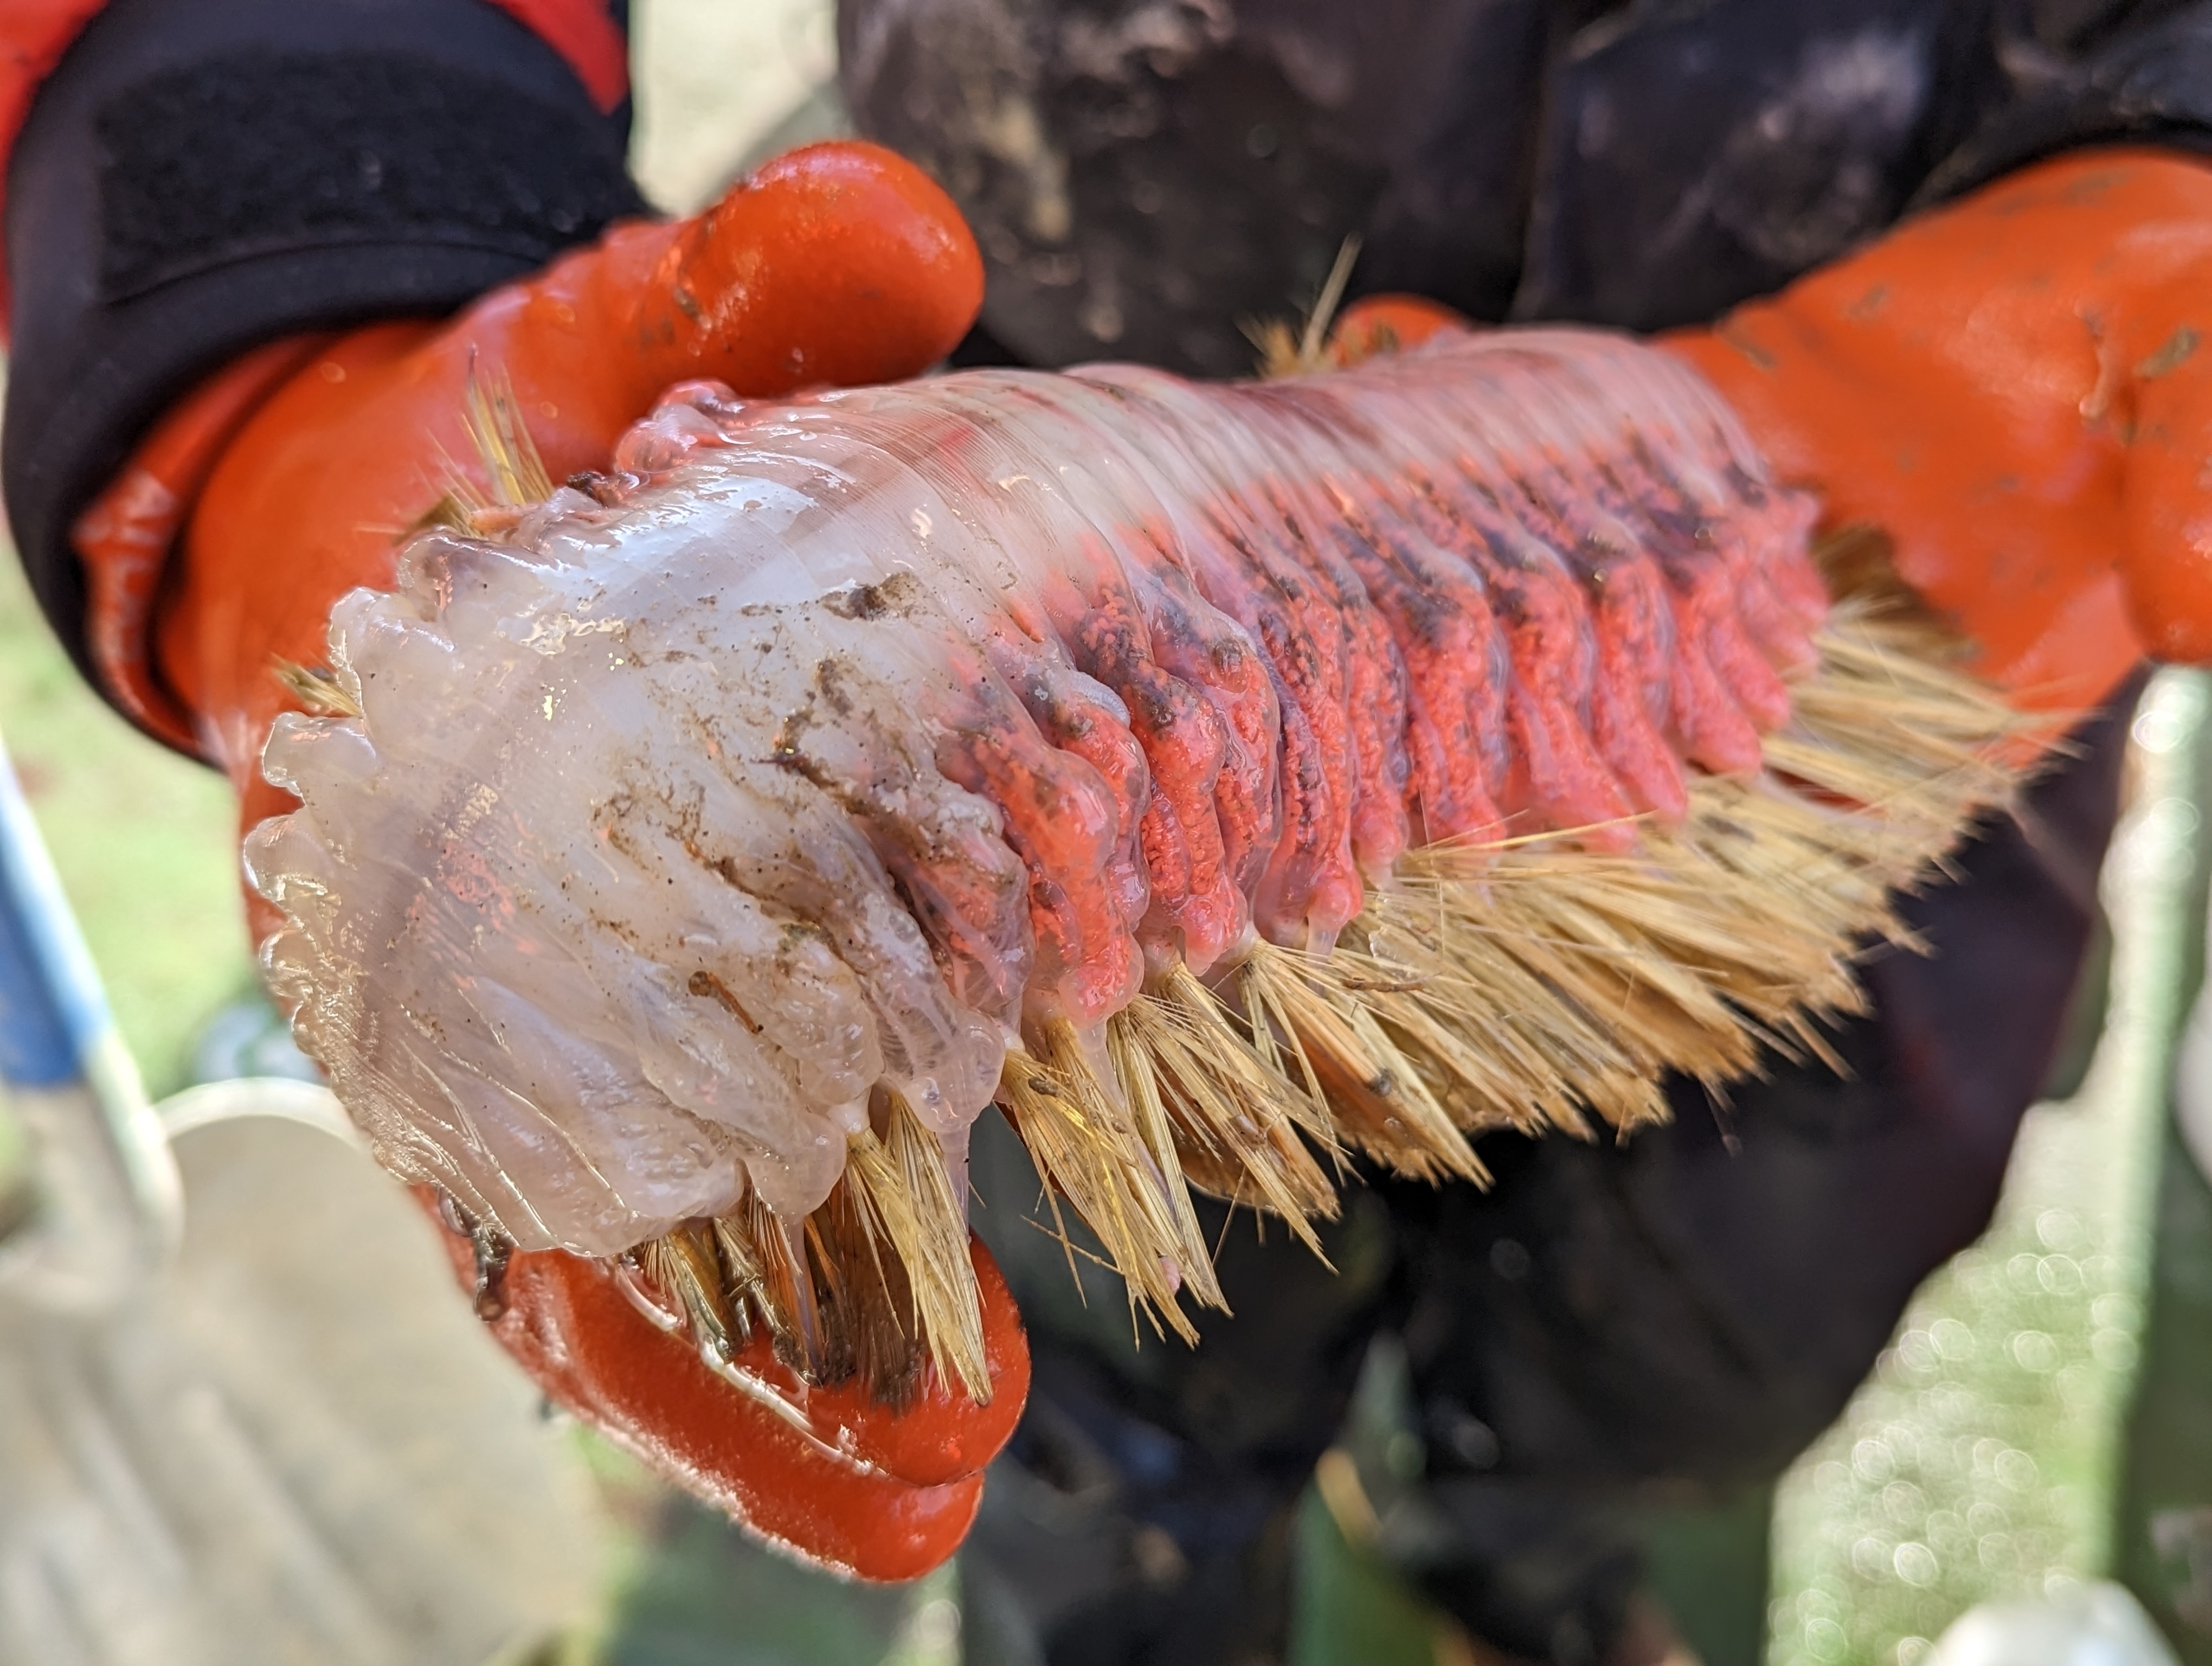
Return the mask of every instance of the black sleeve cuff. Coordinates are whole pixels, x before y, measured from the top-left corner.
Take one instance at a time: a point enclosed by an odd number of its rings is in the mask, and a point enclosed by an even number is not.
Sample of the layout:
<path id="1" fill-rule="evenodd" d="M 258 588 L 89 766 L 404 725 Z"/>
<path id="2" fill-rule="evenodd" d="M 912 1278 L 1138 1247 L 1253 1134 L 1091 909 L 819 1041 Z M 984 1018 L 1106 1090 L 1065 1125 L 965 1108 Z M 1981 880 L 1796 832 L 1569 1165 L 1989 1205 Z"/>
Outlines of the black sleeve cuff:
<path id="1" fill-rule="evenodd" d="M 171 400 L 240 352 L 282 336 L 384 317 L 441 313 L 594 236 L 611 220 L 647 211 L 624 170 L 628 107 L 604 115 L 556 52 L 485 0 L 111 0 L 40 89 L 9 162 L 6 233 L 15 335 L 0 455 L 9 519 L 35 593 L 63 640 L 84 669 L 82 579 L 69 540 L 70 525 Z"/>
<path id="2" fill-rule="evenodd" d="M 2019 168 L 2068 151 L 2103 145 L 2148 144 L 2212 155 L 2212 4 L 2199 1 L 2155 24 L 2136 31 L 2067 70 L 2039 91 L 2006 106 L 1940 166 L 1916 194 L 1914 208 L 1948 202 Z"/>

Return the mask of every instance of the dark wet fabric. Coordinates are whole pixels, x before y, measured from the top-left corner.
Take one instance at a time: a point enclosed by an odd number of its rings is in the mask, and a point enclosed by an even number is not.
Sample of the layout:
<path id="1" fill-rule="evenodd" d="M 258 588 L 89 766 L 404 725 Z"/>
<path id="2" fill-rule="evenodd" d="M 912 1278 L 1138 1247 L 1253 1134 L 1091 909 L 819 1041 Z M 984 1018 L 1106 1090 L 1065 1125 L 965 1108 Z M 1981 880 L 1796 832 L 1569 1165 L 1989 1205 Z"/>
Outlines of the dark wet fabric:
<path id="1" fill-rule="evenodd" d="M 2106 0 L 843 0 L 843 86 L 863 128 L 927 162 L 972 217 L 990 267 L 984 329 L 1010 357 L 1043 365 L 1118 356 L 1212 376 L 1240 373 L 1253 362 L 1243 321 L 1291 314 L 1311 300 L 1347 235 L 1364 240 L 1353 290 L 1413 289 L 1486 319 L 1570 319 L 1649 329 L 1705 320 L 1878 234 L 1913 203 L 1966 189 L 2036 157 L 2083 144 L 2128 140 L 2205 149 L 2212 126 L 2212 6 Z"/>
<path id="2" fill-rule="evenodd" d="M 1382 1185 L 1362 1208 L 1371 1287 L 1317 1280 L 1288 1244 L 1224 1268 L 1236 1319 L 1209 1322 L 1198 1353 L 1156 1341 L 1130 1353 L 1117 1301 L 1071 1310 L 1058 1247 L 1000 1207 L 983 1218 L 1030 1313 L 1039 1366 L 1036 1408 L 993 1488 L 970 1560 L 977 1591 L 1030 1590 L 1007 1634 L 1053 1662 L 1231 1658 L 1280 1649 L 1285 1526 L 1306 1463 L 1331 1438 L 1365 1335 L 1403 1330 L 1438 1528 L 1410 1571 L 1477 1634 L 1534 1659 L 1599 1659 L 1620 1628 L 1639 1572 L 1625 1506 L 1646 1486 L 1714 1496 L 1770 1480 L 1842 1408 L 1920 1280 L 1986 1225 L 2018 1122 L 2056 1051 L 2096 916 L 2093 879 L 2111 826 L 2120 736 L 2109 727 L 2088 755 L 1971 851 L 1964 879 L 1911 904 L 1936 952 L 1870 966 L 1875 1013 L 1843 1035 L 1854 1076 L 1783 1067 L 1722 1107 L 1678 1085 L 1675 1125 L 1616 1149 L 1492 1140 L 1492 1192 Z M 1312 300 L 1347 237 L 1362 240 L 1351 294 L 1411 289 L 1486 320 L 1566 320 L 1650 330 L 1705 321 L 1879 236 L 1902 216 L 2064 149 L 2118 143 L 2212 150 L 2212 4 L 2094 0 L 842 0 L 842 83 L 863 130 L 925 161 L 971 216 L 990 271 L 984 316 L 963 359 L 1053 365 L 1114 356 L 1215 376 L 1249 368 L 1251 320 L 1292 316 Z M 1136 1468 L 1115 1457 L 1129 1441 L 1155 1458 Z"/>

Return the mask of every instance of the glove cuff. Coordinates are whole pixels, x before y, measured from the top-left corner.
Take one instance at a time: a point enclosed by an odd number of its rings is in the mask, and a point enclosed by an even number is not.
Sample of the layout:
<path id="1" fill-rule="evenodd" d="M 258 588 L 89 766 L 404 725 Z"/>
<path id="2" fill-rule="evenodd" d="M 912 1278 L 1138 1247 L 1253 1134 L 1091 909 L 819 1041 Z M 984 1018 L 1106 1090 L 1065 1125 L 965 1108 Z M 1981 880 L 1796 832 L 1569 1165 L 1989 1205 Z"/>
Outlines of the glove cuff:
<path id="1" fill-rule="evenodd" d="M 128 716 L 174 743 L 143 688 L 124 693 L 114 654 L 94 652 L 87 605 L 93 577 L 71 549 L 70 526 L 164 411 L 219 368 L 278 338 L 379 318 L 441 313 L 645 209 L 623 171 L 627 106 L 605 113 L 556 50 L 483 0 L 396 0 L 374 7 L 300 6 L 295 0 L 211 0 L 190 7 L 116 0 L 89 25 L 41 89 L 9 161 L 7 223 L 18 346 L 10 370 L 0 465 L 11 524 L 36 593 L 64 644 Z M 150 593 L 159 559 L 137 581 Z"/>
<path id="2" fill-rule="evenodd" d="M 1909 207 L 1920 210 L 1953 201 L 2008 174 L 2069 152 L 2105 146 L 2155 146 L 2202 156 L 2212 155 L 2212 8 L 2190 5 L 2153 25 L 2130 32 L 2108 48 L 2069 65 L 2034 93 L 2000 106 L 1923 182 Z"/>
<path id="3" fill-rule="evenodd" d="M 148 733 L 188 754 L 199 750 L 194 718 L 159 676 L 150 645 L 154 610 L 164 568 L 199 491 L 227 444 L 264 398 L 301 366 L 329 337 L 317 335 L 273 342 L 233 362 L 173 404 L 71 529 L 71 543 L 82 563 L 85 599 L 82 647 L 111 703 Z"/>

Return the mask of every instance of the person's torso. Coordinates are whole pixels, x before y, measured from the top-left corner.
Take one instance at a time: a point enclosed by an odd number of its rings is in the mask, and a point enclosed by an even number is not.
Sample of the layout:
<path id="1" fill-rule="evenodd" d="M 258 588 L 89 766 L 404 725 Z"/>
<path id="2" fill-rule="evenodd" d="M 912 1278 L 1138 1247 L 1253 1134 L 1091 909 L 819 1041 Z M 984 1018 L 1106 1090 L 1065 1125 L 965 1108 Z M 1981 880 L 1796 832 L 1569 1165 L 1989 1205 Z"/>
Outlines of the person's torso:
<path id="1" fill-rule="evenodd" d="M 1364 239 L 1354 290 L 1410 289 L 1485 319 L 1569 319 L 1649 329 L 1705 319 L 1832 258 L 1894 220 L 1929 173 L 1995 110 L 2062 70 L 2070 51 L 2160 7 L 2120 0 L 844 0 L 841 27 L 846 90 L 865 130 L 919 158 L 945 182 L 973 220 L 991 270 L 986 327 L 1012 355 L 1036 364 L 1124 356 L 1205 374 L 1237 374 L 1253 360 L 1239 325 L 1310 303 L 1346 236 Z"/>

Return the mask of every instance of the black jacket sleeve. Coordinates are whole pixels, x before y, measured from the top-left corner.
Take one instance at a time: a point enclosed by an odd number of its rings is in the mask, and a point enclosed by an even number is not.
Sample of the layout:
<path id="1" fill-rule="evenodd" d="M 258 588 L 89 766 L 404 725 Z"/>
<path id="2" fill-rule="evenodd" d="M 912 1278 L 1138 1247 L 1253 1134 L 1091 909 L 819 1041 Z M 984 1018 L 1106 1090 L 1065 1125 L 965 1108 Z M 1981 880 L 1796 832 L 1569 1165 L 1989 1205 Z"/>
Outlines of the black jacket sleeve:
<path id="1" fill-rule="evenodd" d="M 6 231 L 15 337 L 0 454 L 9 518 L 34 592 L 82 667 L 84 596 L 68 529 L 169 401 L 241 351 L 285 335 L 389 316 L 440 313 L 596 234 L 611 219 L 645 210 L 624 170 L 628 106 L 604 114 L 554 50 L 483 0 L 114 0 L 88 26 L 38 94 L 9 163 Z"/>
<path id="2" fill-rule="evenodd" d="M 2152 21 L 2127 22 L 2092 33 L 2076 57 L 2053 57 L 2022 70 L 2020 95 L 1995 112 L 1931 173 L 1915 198 L 1918 205 L 1947 200 L 2027 165 L 2071 149 L 2108 144 L 2150 144 L 2212 155 L 2212 4 L 2200 2 L 2175 9 L 2137 5 L 2117 9 L 2125 13 L 2166 11 Z"/>

